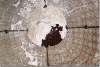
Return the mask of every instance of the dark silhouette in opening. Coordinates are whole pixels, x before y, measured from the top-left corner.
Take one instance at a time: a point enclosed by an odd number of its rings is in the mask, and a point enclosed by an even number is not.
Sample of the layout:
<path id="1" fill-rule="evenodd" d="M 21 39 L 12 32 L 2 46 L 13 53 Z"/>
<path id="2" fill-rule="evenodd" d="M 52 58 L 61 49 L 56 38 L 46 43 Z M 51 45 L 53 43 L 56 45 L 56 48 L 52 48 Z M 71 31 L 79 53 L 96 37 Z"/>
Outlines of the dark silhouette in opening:
<path id="1" fill-rule="evenodd" d="M 44 4 L 43 8 L 47 8 L 46 0 L 44 0 L 45 6 Z"/>
<path id="2" fill-rule="evenodd" d="M 47 7 L 46 3 L 43 8 L 47 8 Z"/>
<path id="3" fill-rule="evenodd" d="M 62 27 L 58 25 L 60 24 L 55 24 L 57 25 L 55 27 L 51 26 L 52 27 L 51 30 L 46 36 L 45 40 L 42 40 L 42 46 L 48 47 L 48 45 L 52 46 L 56 45 L 62 41 L 60 33 L 61 30 L 62 32 Z"/>

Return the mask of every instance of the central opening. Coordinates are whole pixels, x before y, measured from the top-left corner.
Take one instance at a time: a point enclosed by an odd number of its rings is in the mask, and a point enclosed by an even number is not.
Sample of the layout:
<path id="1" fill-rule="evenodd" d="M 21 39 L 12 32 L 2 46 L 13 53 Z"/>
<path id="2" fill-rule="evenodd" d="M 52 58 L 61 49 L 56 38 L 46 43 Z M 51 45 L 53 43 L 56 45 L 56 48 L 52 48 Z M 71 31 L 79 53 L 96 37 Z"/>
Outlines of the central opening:
<path id="1" fill-rule="evenodd" d="M 42 39 L 42 46 L 48 47 L 48 45 L 53 46 L 59 44 L 62 40 L 61 36 L 60 31 L 62 31 L 62 27 L 58 24 L 55 25 L 57 26 L 50 26 L 52 27 L 50 31 L 46 36 L 45 40 Z"/>

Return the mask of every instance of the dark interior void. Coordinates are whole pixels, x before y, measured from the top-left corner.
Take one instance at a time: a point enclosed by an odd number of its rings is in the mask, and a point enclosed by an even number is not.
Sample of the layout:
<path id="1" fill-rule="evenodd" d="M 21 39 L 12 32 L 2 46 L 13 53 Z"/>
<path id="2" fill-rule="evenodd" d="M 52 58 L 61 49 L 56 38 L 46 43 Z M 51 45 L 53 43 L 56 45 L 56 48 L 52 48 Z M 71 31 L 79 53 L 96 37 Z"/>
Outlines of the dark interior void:
<path id="1" fill-rule="evenodd" d="M 62 41 L 60 33 L 60 30 L 61 32 L 63 27 L 59 26 L 59 24 L 56 24 L 55 28 L 54 26 L 50 26 L 52 27 L 50 32 L 47 34 L 45 40 L 42 39 L 42 46 L 48 47 L 48 45 L 52 46 L 56 45 Z"/>
<path id="2" fill-rule="evenodd" d="M 47 8 L 46 0 L 44 0 L 45 5 L 44 6 L 43 8 Z"/>

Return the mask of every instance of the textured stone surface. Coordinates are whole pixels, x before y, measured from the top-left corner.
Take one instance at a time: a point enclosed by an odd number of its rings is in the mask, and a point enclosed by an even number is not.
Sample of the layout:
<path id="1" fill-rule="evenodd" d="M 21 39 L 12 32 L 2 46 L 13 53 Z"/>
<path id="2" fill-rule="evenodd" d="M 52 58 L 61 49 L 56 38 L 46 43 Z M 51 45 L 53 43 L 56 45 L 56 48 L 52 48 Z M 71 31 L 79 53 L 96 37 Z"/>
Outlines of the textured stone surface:
<path id="1" fill-rule="evenodd" d="M 66 37 L 60 44 L 48 48 L 48 59 L 49 65 L 57 65 L 74 64 L 78 65 L 83 64 L 97 64 L 99 60 L 98 59 L 99 55 L 98 54 L 98 48 L 97 50 L 98 43 L 98 39 L 99 33 L 98 29 L 94 29 L 93 28 L 89 29 L 69 29 L 67 33 Z M 8 33 L 0 32 L 0 65 L 28 65 L 43 66 L 47 66 L 47 59 L 46 50 L 44 47 L 40 47 L 34 46 L 27 36 L 27 31 L 17 31 L 15 32 L 10 32 Z M 39 9 L 43 7 L 44 5 L 44 4 L 43 0 L 0 0 L 0 31 L 3 30 L 8 29 L 15 30 L 13 29 L 18 30 L 22 29 L 26 30 L 30 21 L 29 19 L 32 12 L 34 12 L 34 17 L 35 15 L 38 16 L 39 14 Z M 68 26 L 83 26 L 87 24 L 87 25 L 91 26 L 95 26 L 99 24 L 98 21 L 98 0 L 47 0 L 47 5 L 52 5 L 61 9 L 62 9 L 66 18 Z M 37 19 L 37 17 L 36 17 L 32 19 Z"/>
<path id="2" fill-rule="evenodd" d="M 97 47 L 98 42 L 97 41 L 98 38 L 94 39 L 93 37 L 98 37 L 98 29 L 86 29 L 88 30 L 84 29 L 73 29 L 69 31 L 67 35 L 69 36 L 63 41 L 58 45 L 53 47 L 49 47 L 49 60 L 51 65 L 68 64 L 96 64 L 98 62 L 97 58 L 95 62 L 93 61 L 95 56 L 96 52 L 98 52 Z M 95 32 L 95 36 L 94 34 Z M 73 34 L 70 34 L 71 33 Z"/>

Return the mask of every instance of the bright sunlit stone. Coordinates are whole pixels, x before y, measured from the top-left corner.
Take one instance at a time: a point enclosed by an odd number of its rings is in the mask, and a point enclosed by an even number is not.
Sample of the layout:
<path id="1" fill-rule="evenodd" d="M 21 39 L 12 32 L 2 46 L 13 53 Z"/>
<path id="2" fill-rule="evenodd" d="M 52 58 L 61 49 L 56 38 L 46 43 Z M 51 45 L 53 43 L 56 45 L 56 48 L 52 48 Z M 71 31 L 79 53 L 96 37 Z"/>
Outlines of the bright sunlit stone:
<path id="1" fill-rule="evenodd" d="M 66 27 L 65 29 L 66 23 L 67 23 L 63 14 L 62 10 L 56 7 L 50 6 L 46 7 L 48 8 L 41 8 L 39 12 L 37 10 L 36 12 L 38 13 L 33 13 L 38 15 L 40 16 L 36 16 L 36 15 L 31 17 L 31 21 L 29 25 L 29 30 L 28 35 L 29 39 L 33 42 L 33 44 L 40 46 L 41 46 L 42 42 L 42 39 L 45 40 L 46 35 L 50 32 L 51 28 L 51 26 L 56 26 L 54 25 L 58 24 L 63 27 L 62 30 L 63 31 L 60 31 L 61 38 L 64 39 L 66 35 Z M 34 19 L 35 18 L 37 19 Z"/>

